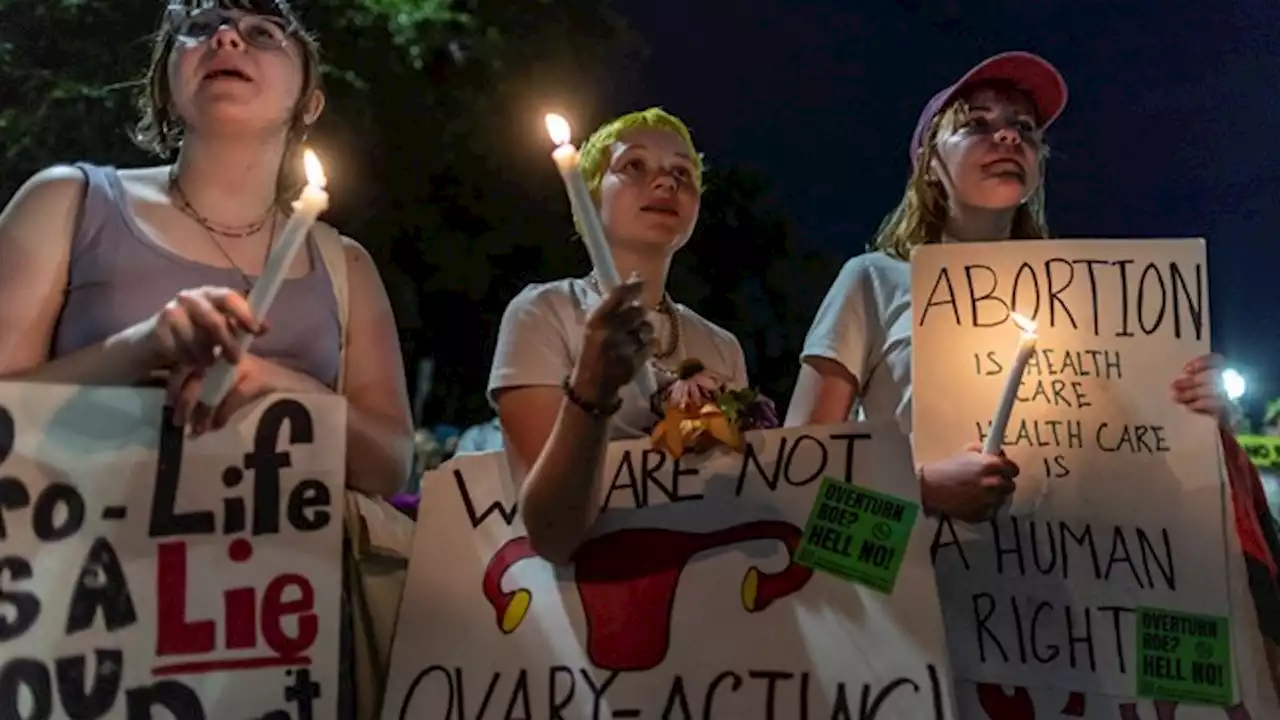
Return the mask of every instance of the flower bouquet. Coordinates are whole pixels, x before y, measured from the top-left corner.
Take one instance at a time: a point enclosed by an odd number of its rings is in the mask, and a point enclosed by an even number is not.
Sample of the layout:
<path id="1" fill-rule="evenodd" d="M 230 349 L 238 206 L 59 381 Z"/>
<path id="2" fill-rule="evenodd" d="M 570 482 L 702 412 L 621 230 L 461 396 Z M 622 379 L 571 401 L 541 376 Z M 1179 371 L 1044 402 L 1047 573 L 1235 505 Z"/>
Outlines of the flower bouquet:
<path id="1" fill-rule="evenodd" d="M 675 379 L 652 397 L 652 411 L 661 419 L 651 432 L 651 440 L 656 448 L 662 449 L 678 458 L 687 452 L 703 454 L 719 444 L 742 452 L 742 432 L 780 427 L 774 403 L 758 391 L 748 388 L 734 390 L 727 387 L 722 379 L 694 358 L 680 363 Z"/>

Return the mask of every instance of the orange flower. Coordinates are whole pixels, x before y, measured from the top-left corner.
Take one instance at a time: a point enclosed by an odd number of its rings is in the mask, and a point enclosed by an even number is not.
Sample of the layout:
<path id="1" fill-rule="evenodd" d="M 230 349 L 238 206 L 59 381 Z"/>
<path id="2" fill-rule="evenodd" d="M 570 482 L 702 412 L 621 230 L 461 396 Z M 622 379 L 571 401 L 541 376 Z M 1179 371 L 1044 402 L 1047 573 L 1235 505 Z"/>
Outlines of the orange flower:
<path id="1" fill-rule="evenodd" d="M 674 457 L 680 458 L 686 451 L 696 453 L 707 452 L 719 442 L 741 453 L 742 445 L 741 435 L 736 425 L 727 418 L 723 411 L 714 403 L 706 403 L 693 410 L 687 410 L 674 405 L 668 406 L 666 414 L 653 430 L 651 437 L 654 446 L 664 449 Z"/>

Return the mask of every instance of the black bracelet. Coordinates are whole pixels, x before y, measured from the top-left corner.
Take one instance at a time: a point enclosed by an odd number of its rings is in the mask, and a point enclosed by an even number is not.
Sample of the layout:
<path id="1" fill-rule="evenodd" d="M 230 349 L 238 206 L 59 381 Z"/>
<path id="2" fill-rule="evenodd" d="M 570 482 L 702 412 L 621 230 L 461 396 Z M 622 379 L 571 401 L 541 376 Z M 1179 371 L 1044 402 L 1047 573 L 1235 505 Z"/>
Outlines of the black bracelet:
<path id="1" fill-rule="evenodd" d="M 611 417 L 621 409 L 622 403 L 621 398 L 616 398 L 609 404 L 604 406 L 589 401 L 583 398 L 573 389 L 570 378 L 566 376 L 562 383 L 562 388 L 568 400 L 582 411 L 594 418 L 603 419 Z"/>

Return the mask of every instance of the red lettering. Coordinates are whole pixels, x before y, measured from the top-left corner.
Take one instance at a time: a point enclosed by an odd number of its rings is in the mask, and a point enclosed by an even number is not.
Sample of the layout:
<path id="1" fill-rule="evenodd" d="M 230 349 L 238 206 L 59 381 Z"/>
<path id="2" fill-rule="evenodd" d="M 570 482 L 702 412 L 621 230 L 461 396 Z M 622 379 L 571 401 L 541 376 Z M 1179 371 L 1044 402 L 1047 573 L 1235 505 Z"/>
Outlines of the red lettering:
<path id="1" fill-rule="evenodd" d="M 318 617 L 316 613 L 314 588 L 306 577 L 292 572 L 274 577 L 267 585 L 260 600 L 255 587 L 236 587 L 223 591 L 223 650 L 250 650 L 257 647 L 259 634 L 277 657 L 287 659 L 300 657 L 313 646 L 318 635 Z M 211 654 L 216 650 L 217 622 L 213 619 L 189 620 L 186 613 L 188 566 L 186 542 L 179 541 L 159 544 L 156 573 L 157 627 L 156 652 L 158 656 Z M 250 543 L 237 540 L 229 549 L 229 556 L 235 564 L 247 561 L 252 555 Z M 284 623 L 296 617 L 296 631 L 291 634 Z"/>
<path id="2" fill-rule="evenodd" d="M 215 648 L 215 624 L 213 620 L 188 621 L 185 613 L 187 594 L 187 572 L 186 541 L 179 541 L 159 544 L 156 568 L 157 628 L 156 641 L 156 654 L 160 656 L 209 653 Z"/>
<path id="3" fill-rule="evenodd" d="M 229 589 L 224 592 L 224 615 L 226 619 L 225 642 L 227 649 L 244 649 L 256 647 L 257 641 L 257 625 L 256 590 L 251 587 Z M 243 538 L 238 538 L 228 545 L 228 558 L 238 564 L 246 562 L 252 557 L 253 551 L 252 542 Z"/>
<path id="4" fill-rule="evenodd" d="M 261 625 L 262 635 L 269 647 L 282 657 L 293 657 L 301 654 L 313 645 L 318 634 L 318 619 L 314 609 L 314 589 L 306 577 L 296 574 L 284 574 L 273 579 L 266 588 L 262 602 Z M 297 615 L 297 636 L 291 636 L 285 632 L 281 619 L 290 615 Z M 287 601 L 283 599 L 286 591 L 290 586 L 298 588 L 300 597 Z"/>
<path id="5" fill-rule="evenodd" d="M 223 593 L 224 601 L 224 612 L 226 620 L 225 641 L 226 649 L 243 649 L 255 647 L 257 643 L 256 590 L 250 587 L 227 590 Z"/>

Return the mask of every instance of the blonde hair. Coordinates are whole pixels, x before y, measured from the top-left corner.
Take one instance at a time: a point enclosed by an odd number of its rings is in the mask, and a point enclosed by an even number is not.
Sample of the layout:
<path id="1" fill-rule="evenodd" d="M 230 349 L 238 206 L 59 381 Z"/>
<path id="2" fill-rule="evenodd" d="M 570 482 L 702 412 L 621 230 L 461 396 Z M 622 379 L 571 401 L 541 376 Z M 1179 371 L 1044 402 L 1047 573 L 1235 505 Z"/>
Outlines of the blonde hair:
<path id="1" fill-rule="evenodd" d="M 875 237 L 873 248 L 901 260 L 909 260 L 915 247 L 924 244 L 940 242 L 947 221 L 949 209 L 945 190 L 939 181 L 933 177 L 930 168 L 937 156 L 936 141 L 940 134 L 954 132 L 969 115 L 967 98 L 959 98 L 934 116 L 924 136 L 917 161 L 908 180 L 903 196 L 896 208 L 884 218 Z M 1015 210 L 1009 239 L 1040 239 L 1049 236 L 1045 215 L 1044 163 L 1048 156 L 1048 145 L 1041 145 L 1040 157 L 1041 183 L 1028 199 Z M 976 86 L 1000 91 L 1021 92 L 1011 84 L 997 81 Z"/>
<path id="2" fill-rule="evenodd" d="M 606 123 L 593 132 L 580 149 L 580 168 L 587 186 L 595 203 L 599 205 L 601 184 L 612 158 L 612 145 L 632 130 L 653 129 L 674 132 L 689 146 L 694 167 L 694 186 L 700 193 L 703 187 L 704 161 L 702 155 L 696 152 L 690 131 L 683 121 L 657 106 L 643 110 L 628 113 Z M 574 222 L 579 233 L 583 232 L 583 224 L 575 213 Z"/>
<path id="3" fill-rule="evenodd" d="M 323 91 L 320 49 L 317 40 L 306 31 L 286 0 L 184 0 L 180 2 L 169 2 L 155 37 L 151 59 L 137 104 L 140 117 L 131 136 L 137 146 L 167 159 L 181 144 L 183 131 L 181 119 L 173 109 L 173 94 L 168 71 L 168 63 L 175 44 L 174 28 L 169 15 L 169 7 L 190 10 L 211 6 L 233 9 L 279 18 L 291 28 L 290 36 L 298 42 L 303 52 L 303 75 L 302 90 L 295 106 L 289 129 L 289 140 L 277 184 L 278 198 L 292 197 L 303 183 L 299 150 L 307 130 L 304 120 L 305 107 L 315 91 Z"/>

